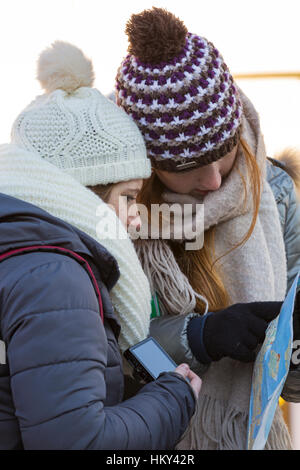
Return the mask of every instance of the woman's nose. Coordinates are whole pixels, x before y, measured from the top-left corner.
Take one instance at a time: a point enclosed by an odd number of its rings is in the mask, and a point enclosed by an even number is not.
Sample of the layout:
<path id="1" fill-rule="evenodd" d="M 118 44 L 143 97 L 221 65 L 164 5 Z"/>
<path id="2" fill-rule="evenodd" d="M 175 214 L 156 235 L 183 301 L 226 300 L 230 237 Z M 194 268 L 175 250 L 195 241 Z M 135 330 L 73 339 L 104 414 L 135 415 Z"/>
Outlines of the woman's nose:
<path id="1" fill-rule="evenodd" d="M 134 216 L 136 217 L 128 217 L 128 228 L 129 226 L 133 229 L 138 232 L 141 228 L 141 219 L 139 215 Z"/>
<path id="2" fill-rule="evenodd" d="M 138 206 L 135 204 L 131 206 L 128 212 L 127 223 L 127 227 L 129 227 L 129 226 L 136 231 L 139 231 L 141 227 L 142 221 L 141 223 L 141 218 L 138 210 Z"/>
<path id="3" fill-rule="evenodd" d="M 222 176 L 218 167 L 212 164 L 207 170 L 205 177 L 200 180 L 202 181 L 201 188 L 202 190 L 213 191 L 218 190 L 220 187 L 222 183 Z"/>

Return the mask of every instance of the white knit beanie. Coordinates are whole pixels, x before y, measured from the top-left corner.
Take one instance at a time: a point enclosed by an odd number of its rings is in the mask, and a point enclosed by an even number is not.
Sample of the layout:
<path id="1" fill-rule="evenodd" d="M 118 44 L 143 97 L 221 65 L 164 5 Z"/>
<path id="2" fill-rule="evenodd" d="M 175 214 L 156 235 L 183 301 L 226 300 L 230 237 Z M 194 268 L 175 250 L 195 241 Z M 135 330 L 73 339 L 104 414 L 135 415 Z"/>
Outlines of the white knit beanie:
<path id="1" fill-rule="evenodd" d="M 46 93 L 36 98 L 15 120 L 12 131 L 12 142 L 25 149 L 35 153 L 75 178 L 85 186 L 91 186 L 149 177 L 151 173 L 151 166 L 146 154 L 146 150 L 143 138 L 133 120 L 121 109 L 92 87 L 94 78 L 92 63 L 77 47 L 57 40 L 52 46 L 44 51 L 39 57 L 37 77 Z"/>

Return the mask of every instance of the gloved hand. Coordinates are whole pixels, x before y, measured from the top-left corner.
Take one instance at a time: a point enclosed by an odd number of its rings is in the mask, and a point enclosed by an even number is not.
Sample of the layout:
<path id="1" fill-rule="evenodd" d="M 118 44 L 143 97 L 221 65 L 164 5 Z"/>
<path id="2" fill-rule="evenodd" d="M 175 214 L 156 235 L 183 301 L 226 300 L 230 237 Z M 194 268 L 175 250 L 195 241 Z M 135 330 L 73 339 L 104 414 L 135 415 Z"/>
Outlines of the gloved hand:
<path id="1" fill-rule="evenodd" d="M 293 349 L 297 350 L 299 346 L 298 342 L 300 339 L 300 290 L 296 294 L 293 315 Z M 294 359 L 294 354 L 292 354 L 290 366 L 290 371 L 299 371 L 298 352 Z M 285 390 L 283 391 L 289 390 L 288 395 L 290 396 L 291 389 L 293 381 L 291 377 L 289 377 L 289 381 L 285 385 Z M 296 358 L 296 363 L 293 362 Z M 286 401 L 293 401 L 289 399 Z M 297 384 L 297 390 L 299 387 Z M 298 403 L 298 396 L 297 401 Z"/>
<path id="2" fill-rule="evenodd" d="M 298 291 L 296 295 L 295 302 L 294 310 L 293 315 L 293 339 L 295 340 L 299 340 L 300 338 L 300 291 Z"/>
<path id="3" fill-rule="evenodd" d="M 226 356 L 244 362 L 254 362 L 256 355 L 255 350 L 257 346 L 263 342 L 268 323 L 278 315 L 282 306 L 282 302 L 254 302 L 252 303 L 241 303 L 235 304 L 225 309 L 199 317 L 194 318 L 188 323 L 187 333 L 189 344 L 194 355 L 201 362 L 217 361 Z"/>

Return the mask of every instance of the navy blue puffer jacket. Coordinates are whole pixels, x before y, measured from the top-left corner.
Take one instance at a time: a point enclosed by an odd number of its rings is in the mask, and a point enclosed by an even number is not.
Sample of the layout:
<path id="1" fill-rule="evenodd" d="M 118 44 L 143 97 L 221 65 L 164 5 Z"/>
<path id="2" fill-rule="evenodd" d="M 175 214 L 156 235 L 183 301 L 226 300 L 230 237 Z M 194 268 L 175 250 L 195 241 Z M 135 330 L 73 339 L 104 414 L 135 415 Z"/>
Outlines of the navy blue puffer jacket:
<path id="1" fill-rule="evenodd" d="M 81 263 L 71 255 L 63 254 L 58 250 L 39 250 L 12 256 L 0 263 L 0 338 L 6 345 L 6 364 L 0 364 L 0 449 L 172 449 L 186 428 L 194 411 L 195 403 L 193 391 L 186 381 L 174 373 L 164 373 L 154 382 L 143 387 L 136 396 L 123 402 L 123 382 L 122 361 L 117 342 L 120 329 L 109 298 L 109 291 L 117 281 L 119 274 L 116 261 L 107 250 L 86 234 L 35 206 L 0 193 L 0 254 L 23 247 L 52 245 L 75 252 L 89 263 L 101 294 L 104 317 L 102 322 L 97 296 L 90 275 Z"/>

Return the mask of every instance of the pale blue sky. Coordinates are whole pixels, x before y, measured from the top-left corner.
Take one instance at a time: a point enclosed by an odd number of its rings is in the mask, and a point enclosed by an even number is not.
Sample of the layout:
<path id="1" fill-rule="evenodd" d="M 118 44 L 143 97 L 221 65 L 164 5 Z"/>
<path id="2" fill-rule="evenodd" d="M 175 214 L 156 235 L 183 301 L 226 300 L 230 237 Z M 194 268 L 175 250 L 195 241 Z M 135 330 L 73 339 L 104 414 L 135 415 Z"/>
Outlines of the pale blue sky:
<path id="1" fill-rule="evenodd" d="M 153 5 L 167 8 L 182 19 L 190 31 L 204 36 L 213 42 L 219 50 L 233 73 L 265 71 L 300 71 L 300 30 L 299 26 L 300 10 L 300 0 L 205 0 L 165 0 L 157 1 L 139 0 L 111 1 L 95 0 L 52 0 L 51 2 L 42 0 L 1 0 L 0 57 L 1 62 L 0 113 L 0 143 L 9 141 L 11 124 L 21 109 L 29 103 L 41 90 L 35 78 L 37 57 L 42 50 L 58 39 L 74 43 L 78 46 L 93 60 L 96 77 L 95 85 L 105 94 L 111 90 L 117 68 L 127 49 L 127 41 L 124 31 L 125 24 L 132 13 L 138 12 Z M 298 111 L 300 100 L 300 81 L 292 80 L 279 81 L 238 82 L 254 102 L 261 116 L 262 124 L 269 155 L 288 145 L 300 146 L 300 119 Z"/>

